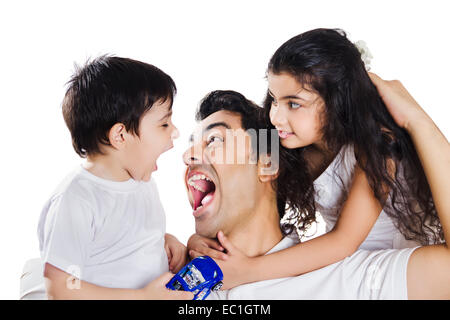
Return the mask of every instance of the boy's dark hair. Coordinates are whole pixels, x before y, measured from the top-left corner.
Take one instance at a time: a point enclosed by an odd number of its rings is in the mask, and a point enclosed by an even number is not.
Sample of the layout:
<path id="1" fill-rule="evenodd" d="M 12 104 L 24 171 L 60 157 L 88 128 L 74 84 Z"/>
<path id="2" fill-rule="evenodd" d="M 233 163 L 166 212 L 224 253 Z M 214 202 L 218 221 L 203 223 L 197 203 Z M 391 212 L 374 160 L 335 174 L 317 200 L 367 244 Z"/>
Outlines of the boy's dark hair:
<path id="1" fill-rule="evenodd" d="M 290 212 L 289 216 L 282 222 L 281 229 L 284 234 L 289 234 L 302 228 L 306 229 L 315 221 L 315 215 L 311 216 L 306 222 L 305 219 L 306 213 L 315 211 L 314 200 L 314 189 L 310 185 L 309 181 L 310 177 L 308 173 L 306 163 L 303 157 L 303 149 L 297 150 L 294 158 L 296 167 L 292 167 L 293 161 L 293 153 L 279 144 L 279 167 L 277 179 L 272 181 L 272 186 L 277 195 L 277 208 L 280 219 L 285 216 L 286 211 Z M 272 150 L 271 132 L 265 134 L 267 147 L 264 151 L 259 149 L 260 145 L 259 141 L 264 135 L 260 136 L 258 130 L 262 129 L 275 130 L 274 126 L 270 122 L 269 117 L 265 110 L 246 98 L 240 93 L 233 91 L 224 91 L 218 90 L 209 93 L 201 102 L 198 110 L 196 114 L 196 120 L 201 121 L 216 112 L 223 110 L 239 114 L 241 118 L 242 129 L 246 130 L 253 129 L 257 131 L 255 135 L 256 139 L 252 139 L 252 149 L 257 155 L 258 160 L 261 153 L 266 152 L 270 154 Z M 304 181 L 299 185 L 297 180 Z M 291 187 L 296 185 L 296 190 Z M 279 142 L 277 135 L 277 143 Z"/>
<path id="2" fill-rule="evenodd" d="M 62 105 L 63 116 L 72 138 L 72 143 L 76 153 L 82 157 L 95 154 L 101 154 L 100 144 L 110 145 L 108 134 L 112 126 L 117 123 L 123 123 L 127 131 L 139 136 L 139 124 L 143 114 L 151 108 L 155 102 L 170 100 L 170 109 L 176 92 L 176 86 L 171 77 L 153 65 L 126 58 L 103 55 L 80 67 L 76 66 L 76 71 L 68 83 L 68 87 Z"/>

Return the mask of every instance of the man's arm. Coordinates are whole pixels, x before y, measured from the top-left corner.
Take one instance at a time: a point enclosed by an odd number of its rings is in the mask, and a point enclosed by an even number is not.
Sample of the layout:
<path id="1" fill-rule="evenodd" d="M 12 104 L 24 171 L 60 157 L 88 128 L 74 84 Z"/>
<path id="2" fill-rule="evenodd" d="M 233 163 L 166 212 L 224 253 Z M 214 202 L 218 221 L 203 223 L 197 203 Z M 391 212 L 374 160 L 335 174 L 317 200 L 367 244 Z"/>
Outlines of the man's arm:
<path id="1" fill-rule="evenodd" d="M 399 81 L 385 81 L 374 74 L 369 74 L 379 92 L 389 111 L 398 125 L 406 129 L 412 138 L 429 184 L 438 215 L 444 231 L 445 244 L 426 246 L 416 249 L 412 254 L 408 262 L 407 275 L 408 299 L 450 299 L 450 249 L 447 244 L 450 240 L 450 197 L 448 197 L 450 188 L 450 146 L 447 140 L 430 118 L 422 109 L 407 91 Z"/>
<path id="2" fill-rule="evenodd" d="M 450 299 L 450 248 L 447 246 L 450 241 L 450 199 L 449 195 L 450 187 L 450 149 L 448 141 L 429 118 L 415 123 L 411 123 L 409 131 L 415 145 L 429 183 L 434 201 L 444 232 L 445 244 L 421 247 L 414 251 L 409 260 L 407 272 L 408 294 L 409 299 Z"/>

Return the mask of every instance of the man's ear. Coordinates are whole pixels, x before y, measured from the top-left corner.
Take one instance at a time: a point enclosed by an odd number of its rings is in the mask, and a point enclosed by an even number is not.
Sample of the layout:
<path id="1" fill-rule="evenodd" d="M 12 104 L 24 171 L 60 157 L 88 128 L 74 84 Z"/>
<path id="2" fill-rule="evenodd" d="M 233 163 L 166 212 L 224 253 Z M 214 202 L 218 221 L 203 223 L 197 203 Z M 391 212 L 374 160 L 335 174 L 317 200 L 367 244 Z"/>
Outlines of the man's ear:
<path id="1" fill-rule="evenodd" d="M 279 175 L 279 166 L 278 159 L 274 159 L 269 155 L 271 154 L 261 154 L 258 160 L 258 177 L 261 182 L 269 182 L 276 179 Z"/>
<path id="2" fill-rule="evenodd" d="M 116 149 L 122 149 L 125 144 L 125 139 L 124 135 L 128 134 L 127 133 L 126 129 L 124 124 L 120 123 L 116 123 L 110 130 L 108 136 L 111 145 Z"/>

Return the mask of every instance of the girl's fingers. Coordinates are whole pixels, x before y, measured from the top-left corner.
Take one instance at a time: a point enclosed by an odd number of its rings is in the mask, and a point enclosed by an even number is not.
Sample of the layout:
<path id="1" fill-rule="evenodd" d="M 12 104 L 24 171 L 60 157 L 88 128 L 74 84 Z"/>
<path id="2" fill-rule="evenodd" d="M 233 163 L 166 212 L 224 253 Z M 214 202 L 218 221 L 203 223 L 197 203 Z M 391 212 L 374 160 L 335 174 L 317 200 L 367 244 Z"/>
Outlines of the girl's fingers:
<path id="1" fill-rule="evenodd" d="M 224 249 L 220 244 L 219 242 L 213 239 L 204 239 L 205 242 L 208 247 L 221 251 L 225 250 Z"/>
<path id="2" fill-rule="evenodd" d="M 195 250 L 191 250 L 190 249 L 189 254 L 192 259 L 194 259 L 200 256 L 201 256 L 205 255 Z"/>
<path id="3" fill-rule="evenodd" d="M 223 233 L 222 231 L 219 231 L 217 236 L 220 243 L 226 250 L 229 254 L 233 252 L 234 250 L 234 246 Z"/>
<path id="4" fill-rule="evenodd" d="M 222 252 L 206 247 L 202 247 L 200 251 L 195 250 L 191 250 L 190 253 L 191 258 L 193 258 L 200 256 L 208 256 L 214 259 L 224 260 L 224 261 L 228 259 L 228 255 Z M 196 253 L 198 254 L 194 257 L 192 257 L 191 252 L 191 251 Z"/>

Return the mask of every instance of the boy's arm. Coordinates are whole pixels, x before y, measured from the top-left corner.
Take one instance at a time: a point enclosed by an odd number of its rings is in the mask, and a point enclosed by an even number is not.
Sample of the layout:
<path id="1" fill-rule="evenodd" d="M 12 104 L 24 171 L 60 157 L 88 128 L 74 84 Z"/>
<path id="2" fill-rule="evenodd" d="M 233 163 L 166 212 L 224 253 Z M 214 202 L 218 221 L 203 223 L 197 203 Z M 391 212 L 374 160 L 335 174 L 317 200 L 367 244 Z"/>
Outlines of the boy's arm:
<path id="1" fill-rule="evenodd" d="M 169 270 L 174 273 L 177 273 L 183 266 L 187 264 L 189 260 L 188 258 L 188 254 L 186 246 L 182 243 L 174 236 L 166 232 L 165 237 L 165 248 L 168 259 L 169 265 Z"/>
<path id="2" fill-rule="evenodd" d="M 192 299 L 194 295 L 190 292 L 180 291 L 173 291 L 165 288 L 165 284 L 171 280 L 172 273 L 165 273 L 142 289 L 123 289 L 102 287 L 80 280 L 46 262 L 44 269 L 44 274 L 46 285 L 47 294 L 49 299 L 68 300 L 116 300 L 129 299 L 133 300 L 144 299 Z"/>

